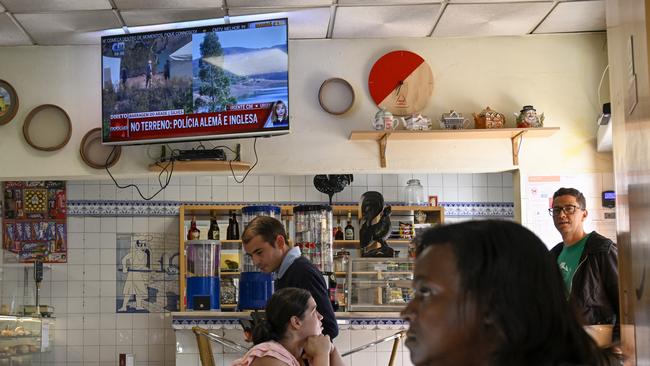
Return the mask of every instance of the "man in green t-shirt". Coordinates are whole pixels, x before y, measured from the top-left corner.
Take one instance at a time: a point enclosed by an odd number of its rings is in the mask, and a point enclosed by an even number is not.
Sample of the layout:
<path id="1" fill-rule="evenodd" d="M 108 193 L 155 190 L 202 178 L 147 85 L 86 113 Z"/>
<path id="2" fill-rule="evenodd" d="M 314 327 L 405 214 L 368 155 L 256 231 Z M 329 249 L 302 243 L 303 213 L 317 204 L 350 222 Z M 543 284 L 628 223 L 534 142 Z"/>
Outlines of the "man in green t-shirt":
<path id="1" fill-rule="evenodd" d="M 556 258 L 565 283 L 569 301 L 574 302 L 579 315 L 585 325 L 598 324 L 615 324 L 615 337 L 618 337 L 619 308 L 617 248 L 615 243 L 594 231 L 590 233 L 586 233 L 583 226 L 588 214 L 585 197 L 581 192 L 573 188 L 561 188 L 553 195 L 553 206 L 549 210 L 556 228 L 562 236 L 563 241 L 555 246 L 551 251 Z"/>

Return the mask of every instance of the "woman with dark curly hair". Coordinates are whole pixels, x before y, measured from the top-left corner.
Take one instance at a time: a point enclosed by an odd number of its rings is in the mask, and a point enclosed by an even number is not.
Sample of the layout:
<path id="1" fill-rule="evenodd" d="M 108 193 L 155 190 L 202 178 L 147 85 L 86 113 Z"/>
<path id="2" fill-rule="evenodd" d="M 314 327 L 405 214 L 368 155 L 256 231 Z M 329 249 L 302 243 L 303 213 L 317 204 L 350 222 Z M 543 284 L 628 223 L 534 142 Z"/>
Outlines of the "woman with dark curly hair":
<path id="1" fill-rule="evenodd" d="M 322 335 L 322 317 L 316 309 L 316 303 L 308 291 L 302 289 L 289 287 L 276 291 L 272 296 L 266 306 L 266 318 L 254 326 L 253 332 L 253 341 L 255 345 L 242 358 L 235 361 L 232 366 L 301 366 L 307 363 L 311 366 L 340 366 L 344 365 L 340 355 L 330 340 L 329 336 Z"/>
<path id="2" fill-rule="evenodd" d="M 442 226 L 427 231 L 419 238 L 413 283 L 415 295 L 402 313 L 403 318 L 409 322 L 406 344 L 411 353 L 411 360 L 415 365 L 458 366 L 533 366 L 580 365 L 601 366 L 614 364 L 613 358 L 599 348 L 579 323 L 573 309 L 566 300 L 563 282 L 556 263 L 546 247 L 535 234 L 518 224 L 506 221 L 472 221 Z"/>

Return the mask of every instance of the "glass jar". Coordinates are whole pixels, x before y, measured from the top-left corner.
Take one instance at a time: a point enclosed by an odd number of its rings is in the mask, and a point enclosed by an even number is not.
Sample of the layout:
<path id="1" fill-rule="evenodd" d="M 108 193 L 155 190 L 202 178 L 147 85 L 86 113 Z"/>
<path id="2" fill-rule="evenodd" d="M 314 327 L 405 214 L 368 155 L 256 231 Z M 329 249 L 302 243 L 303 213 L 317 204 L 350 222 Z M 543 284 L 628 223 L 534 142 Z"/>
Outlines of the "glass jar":
<path id="1" fill-rule="evenodd" d="M 332 249 L 333 238 L 332 207 L 325 205 L 302 205 L 293 207 L 295 228 L 295 237 L 294 241 L 295 245 L 301 249 L 302 256 L 304 256 L 310 260 L 314 266 L 324 273 L 331 273 L 333 270 L 333 247 Z"/>
<path id="2" fill-rule="evenodd" d="M 406 200 L 408 205 L 427 205 L 427 199 L 425 196 L 424 188 L 420 183 L 419 179 L 411 179 L 407 181 L 407 185 L 405 190 Z"/>
<path id="3" fill-rule="evenodd" d="M 242 213 L 242 227 L 245 228 L 251 220 L 259 216 L 268 216 L 281 220 L 281 209 L 279 206 L 267 205 L 252 205 L 242 207 L 241 211 Z M 254 264 L 251 256 L 248 256 L 242 249 L 241 254 L 242 272 L 262 272 Z"/>
<path id="4" fill-rule="evenodd" d="M 339 251 L 338 251 L 334 260 L 335 271 L 338 272 L 343 272 L 347 271 L 347 269 L 350 253 L 349 251 L 341 250 Z"/>

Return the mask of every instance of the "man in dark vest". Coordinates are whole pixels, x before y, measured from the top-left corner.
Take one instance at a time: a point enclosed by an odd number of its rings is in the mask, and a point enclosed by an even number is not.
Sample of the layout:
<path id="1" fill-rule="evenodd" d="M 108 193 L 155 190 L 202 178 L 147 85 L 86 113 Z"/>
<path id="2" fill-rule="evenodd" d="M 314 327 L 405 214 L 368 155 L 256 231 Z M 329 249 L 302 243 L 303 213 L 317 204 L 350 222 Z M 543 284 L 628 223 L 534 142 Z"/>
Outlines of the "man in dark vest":
<path id="1" fill-rule="evenodd" d="M 338 327 L 333 309 L 329 299 L 327 286 L 324 278 L 320 271 L 306 258 L 302 256 L 299 247 L 291 247 L 283 224 L 277 219 L 267 216 L 259 216 L 252 220 L 245 229 L 242 235 L 242 241 L 245 252 L 250 255 L 254 263 L 262 272 L 275 274 L 275 290 L 290 287 L 295 287 L 304 289 L 310 292 L 317 305 L 317 310 L 323 317 L 323 334 L 329 335 L 332 340 L 338 335 Z"/>

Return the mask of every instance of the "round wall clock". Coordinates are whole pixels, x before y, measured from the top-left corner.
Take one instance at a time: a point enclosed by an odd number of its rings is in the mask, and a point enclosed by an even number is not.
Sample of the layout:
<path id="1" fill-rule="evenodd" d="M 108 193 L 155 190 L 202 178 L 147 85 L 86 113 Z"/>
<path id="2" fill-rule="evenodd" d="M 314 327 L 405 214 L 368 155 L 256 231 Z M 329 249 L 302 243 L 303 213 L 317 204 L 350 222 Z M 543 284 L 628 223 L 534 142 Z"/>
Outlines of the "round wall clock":
<path id="1" fill-rule="evenodd" d="M 410 51 L 401 50 L 390 52 L 384 55 L 375 62 L 370 72 L 368 82 L 370 94 L 377 106 L 399 116 L 409 115 L 421 111 L 426 105 L 433 91 L 433 77 L 431 69 L 422 57 Z"/>

